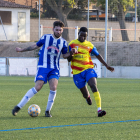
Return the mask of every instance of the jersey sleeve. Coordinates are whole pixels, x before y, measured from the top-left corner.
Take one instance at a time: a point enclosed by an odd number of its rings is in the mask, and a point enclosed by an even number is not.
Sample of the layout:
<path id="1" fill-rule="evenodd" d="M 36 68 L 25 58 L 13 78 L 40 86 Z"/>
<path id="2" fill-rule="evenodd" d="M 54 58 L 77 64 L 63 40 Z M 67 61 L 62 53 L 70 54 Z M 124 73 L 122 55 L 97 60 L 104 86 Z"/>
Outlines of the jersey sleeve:
<path id="1" fill-rule="evenodd" d="M 68 52 L 72 51 L 71 50 L 71 46 L 69 44 L 68 48 Z"/>
<path id="2" fill-rule="evenodd" d="M 45 40 L 46 36 L 44 34 L 36 44 L 39 48 L 40 47 L 44 44 L 45 44 Z"/>
<path id="3" fill-rule="evenodd" d="M 67 45 L 68 47 L 67 41 L 64 41 L 62 50 L 62 54 L 66 54 L 67 52 Z"/>
<path id="4" fill-rule="evenodd" d="M 91 56 L 95 56 L 93 55 L 98 56 L 99 54 L 99 53 L 96 48 L 95 46 L 94 46 L 91 52 Z"/>
<path id="5" fill-rule="evenodd" d="M 70 52 L 72 48 L 71 46 L 73 42 L 71 41 L 68 46 L 68 52 Z"/>

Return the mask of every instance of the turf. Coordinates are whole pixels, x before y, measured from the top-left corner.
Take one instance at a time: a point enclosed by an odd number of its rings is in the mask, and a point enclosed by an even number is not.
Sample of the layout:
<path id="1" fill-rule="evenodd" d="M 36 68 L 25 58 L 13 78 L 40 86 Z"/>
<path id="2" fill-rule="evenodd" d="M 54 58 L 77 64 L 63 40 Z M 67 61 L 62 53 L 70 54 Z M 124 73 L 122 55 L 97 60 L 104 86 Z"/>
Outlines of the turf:
<path id="1" fill-rule="evenodd" d="M 34 96 L 21 110 L 16 117 L 12 116 L 11 112 L 13 108 L 22 98 L 25 94 L 30 88 L 34 87 L 34 77 L 18 77 L 13 76 L 11 77 L 1 76 L 0 81 L 0 140 L 23 140 L 27 139 L 34 140 L 93 140 L 119 140 L 117 139 L 125 140 L 140 139 L 140 114 L 139 110 L 140 106 L 140 79 L 110 79 L 106 78 L 102 79 L 98 78 L 98 88 L 100 92 L 102 100 L 102 109 L 107 110 L 107 115 L 98 119 L 97 115 L 97 111 L 94 99 L 90 89 L 89 89 L 93 103 L 91 106 L 88 105 L 79 90 L 75 86 L 71 77 L 62 77 L 60 78 L 57 90 L 57 94 L 54 105 L 52 109 L 51 113 L 53 117 L 49 118 L 44 117 L 49 92 L 49 88 L 48 84 L 44 85 L 41 91 Z M 35 104 L 39 105 L 41 109 L 41 113 L 38 117 L 34 118 L 30 117 L 27 112 L 28 108 L 31 104 Z"/>

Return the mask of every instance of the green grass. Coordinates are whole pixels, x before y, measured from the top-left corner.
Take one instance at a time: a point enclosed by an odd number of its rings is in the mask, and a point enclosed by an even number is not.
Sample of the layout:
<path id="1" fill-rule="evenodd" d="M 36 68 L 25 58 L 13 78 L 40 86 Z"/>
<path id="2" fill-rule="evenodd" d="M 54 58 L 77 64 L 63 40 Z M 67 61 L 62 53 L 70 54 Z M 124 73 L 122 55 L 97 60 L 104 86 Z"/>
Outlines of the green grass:
<path id="1" fill-rule="evenodd" d="M 80 92 L 76 87 L 73 82 L 72 78 L 66 77 L 61 77 L 58 85 L 57 94 L 54 105 L 52 109 L 51 113 L 53 117 L 49 118 L 44 117 L 46 107 L 49 93 L 49 88 L 48 84 L 44 85 L 41 91 L 34 96 L 21 110 L 16 117 L 12 116 L 11 112 L 13 108 L 22 98 L 25 94 L 30 88 L 34 87 L 34 77 L 9 77 L 1 76 L 0 79 L 0 140 L 61 140 L 125 140 L 140 139 L 140 87 L 140 79 L 97 79 L 98 83 L 98 88 L 100 92 L 102 100 L 102 109 L 107 110 L 107 115 L 101 118 L 97 118 L 97 112 L 95 102 L 93 96 L 90 89 L 89 89 L 93 103 L 91 106 L 88 105 Z M 41 113 L 38 117 L 34 118 L 30 117 L 27 112 L 28 107 L 32 104 L 38 104 L 41 109 Z M 40 129 L 22 130 L 25 128 L 38 128 Z M 125 120 L 139 120 L 137 121 L 127 121 Z M 77 124 L 88 124 L 86 125 L 75 125 Z M 7 130 L 14 129 L 12 132 Z M 1 131 L 6 129 L 7 131 Z M 50 128 L 46 127 L 50 126 Z M 59 127 L 52 127 L 57 126 Z"/>

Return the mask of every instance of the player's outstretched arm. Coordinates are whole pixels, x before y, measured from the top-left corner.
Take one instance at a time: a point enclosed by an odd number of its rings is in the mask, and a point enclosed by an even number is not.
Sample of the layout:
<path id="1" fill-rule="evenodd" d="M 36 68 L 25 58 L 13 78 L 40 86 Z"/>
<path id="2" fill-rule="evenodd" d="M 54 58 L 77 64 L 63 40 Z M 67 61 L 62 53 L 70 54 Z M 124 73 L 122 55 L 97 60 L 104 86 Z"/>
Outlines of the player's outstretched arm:
<path id="1" fill-rule="evenodd" d="M 22 48 L 16 47 L 16 52 L 20 52 L 31 51 L 37 49 L 39 47 L 35 44 L 26 48 Z"/>
<path id="2" fill-rule="evenodd" d="M 104 60 L 100 54 L 97 56 L 95 57 L 104 65 L 105 65 L 106 68 L 112 72 L 114 71 L 114 68 L 110 66 L 108 66 L 106 62 Z"/>
<path id="3" fill-rule="evenodd" d="M 65 54 L 63 54 L 63 58 L 66 59 L 70 58 L 76 53 L 78 53 L 77 49 L 73 48 L 72 48 L 70 52 L 68 52 Z"/>

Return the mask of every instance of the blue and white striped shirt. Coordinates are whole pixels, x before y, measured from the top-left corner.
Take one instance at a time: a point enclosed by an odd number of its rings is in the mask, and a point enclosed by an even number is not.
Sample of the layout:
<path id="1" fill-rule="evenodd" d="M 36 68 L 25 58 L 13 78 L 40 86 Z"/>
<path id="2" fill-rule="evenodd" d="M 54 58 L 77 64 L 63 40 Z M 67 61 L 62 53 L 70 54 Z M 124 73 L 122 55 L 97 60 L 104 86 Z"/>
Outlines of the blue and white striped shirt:
<path id="1" fill-rule="evenodd" d="M 62 51 L 62 54 L 66 54 L 67 52 L 67 47 L 68 45 L 66 40 L 61 37 L 57 39 L 52 36 L 54 35 L 50 34 L 45 34 L 45 36 L 44 34 L 36 44 L 39 48 L 40 47 L 43 45 L 43 46 L 40 51 L 39 54 L 40 52 L 39 56 L 40 56 L 39 58 L 38 67 L 53 69 L 59 69 L 57 70 L 61 69 L 59 67 L 59 61 L 61 53 Z"/>

